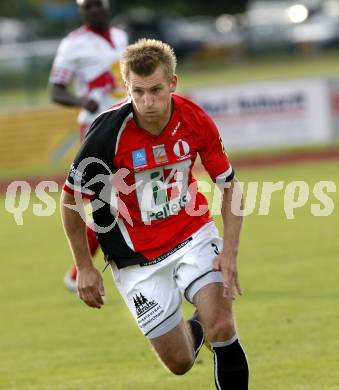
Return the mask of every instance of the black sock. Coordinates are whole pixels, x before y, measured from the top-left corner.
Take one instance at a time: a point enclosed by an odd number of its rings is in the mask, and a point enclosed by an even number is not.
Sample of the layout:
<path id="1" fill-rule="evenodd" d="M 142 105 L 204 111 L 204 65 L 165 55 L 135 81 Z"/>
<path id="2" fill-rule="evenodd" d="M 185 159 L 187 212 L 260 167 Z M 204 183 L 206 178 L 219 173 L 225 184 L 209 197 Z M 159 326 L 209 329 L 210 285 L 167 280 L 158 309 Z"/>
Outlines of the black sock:
<path id="1" fill-rule="evenodd" d="M 193 335 L 194 344 L 193 349 L 194 347 L 195 358 L 196 358 L 203 344 L 204 338 L 204 333 L 203 328 L 200 322 L 194 319 L 189 319 L 188 322 L 190 326 L 192 335 Z"/>
<path id="2" fill-rule="evenodd" d="M 233 342 L 230 340 L 231 343 L 227 342 L 215 342 L 211 343 L 214 353 L 215 379 L 216 388 L 219 390 L 248 390 L 248 384 L 249 372 L 246 357 L 239 340 L 236 338 Z"/>

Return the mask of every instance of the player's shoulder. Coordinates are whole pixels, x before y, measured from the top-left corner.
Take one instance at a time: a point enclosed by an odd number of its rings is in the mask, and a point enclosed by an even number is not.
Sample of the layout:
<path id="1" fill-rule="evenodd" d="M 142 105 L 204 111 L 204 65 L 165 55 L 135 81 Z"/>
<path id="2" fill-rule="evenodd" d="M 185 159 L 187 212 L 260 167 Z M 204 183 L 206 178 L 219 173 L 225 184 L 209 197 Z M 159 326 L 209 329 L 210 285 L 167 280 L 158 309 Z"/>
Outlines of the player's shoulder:
<path id="1" fill-rule="evenodd" d="M 69 41 L 76 40 L 80 38 L 86 37 L 88 33 L 88 31 L 85 26 L 82 26 L 76 29 L 69 32 L 68 35 L 63 39 Z"/>
<path id="2" fill-rule="evenodd" d="M 114 43 L 119 45 L 123 45 L 126 46 L 128 42 L 128 34 L 123 29 L 116 27 L 112 26 L 110 29 L 110 33 Z"/>
<path id="3" fill-rule="evenodd" d="M 128 97 L 120 102 L 115 104 L 101 114 L 105 116 L 106 118 L 110 118 L 116 120 L 125 119 L 131 112 L 132 114 L 132 102 L 130 97 Z"/>
<path id="4" fill-rule="evenodd" d="M 125 99 L 125 100 L 113 106 L 109 109 L 101 113 L 94 121 L 88 133 L 88 135 L 95 133 L 96 138 L 99 137 L 104 143 L 112 136 L 120 130 L 124 122 L 129 115 L 132 114 L 132 106 L 131 99 Z"/>
<path id="5" fill-rule="evenodd" d="M 111 33 L 117 36 L 122 37 L 127 37 L 127 32 L 122 29 L 118 27 L 112 26 L 110 28 Z"/>
<path id="6" fill-rule="evenodd" d="M 189 97 L 176 94 L 173 94 L 174 104 L 175 104 L 182 115 L 187 116 L 187 118 L 191 118 L 196 120 L 197 121 L 202 121 L 209 120 L 209 117 L 202 107 L 201 107 L 196 103 L 189 98 Z"/>
<path id="7" fill-rule="evenodd" d="M 84 26 L 82 26 L 68 33 L 61 41 L 60 46 L 60 50 L 65 51 L 71 51 L 76 50 L 79 46 L 79 41 L 88 39 L 87 38 L 87 31 Z"/>

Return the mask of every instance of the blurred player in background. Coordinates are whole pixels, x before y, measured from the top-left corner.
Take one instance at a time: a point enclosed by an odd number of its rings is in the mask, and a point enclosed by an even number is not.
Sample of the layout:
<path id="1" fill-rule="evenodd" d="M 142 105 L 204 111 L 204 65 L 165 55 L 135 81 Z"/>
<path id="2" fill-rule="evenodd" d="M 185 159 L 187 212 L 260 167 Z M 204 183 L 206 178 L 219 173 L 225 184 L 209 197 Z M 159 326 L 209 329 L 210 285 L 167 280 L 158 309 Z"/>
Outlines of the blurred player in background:
<path id="1" fill-rule="evenodd" d="M 98 114 L 107 109 L 125 97 L 125 88 L 121 77 L 119 59 L 128 42 L 127 34 L 119 28 L 110 27 L 110 9 L 109 0 L 77 0 L 81 17 L 85 25 L 72 32 L 63 39 L 58 49 L 53 65 L 50 77 L 50 93 L 53 101 L 62 105 L 81 108 L 78 118 L 80 129 L 81 139 L 84 139 L 91 124 Z M 67 288 L 76 293 L 76 280 L 77 272 L 74 266 L 66 275 L 64 281 Z M 93 229 L 87 228 L 87 237 L 90 250 L 93 255 L 99 246 Z"/>
<path id="2" fill-rule="evenodd" d="M 191 369 L 206 337 L 214 356 L 214 377 L 217 390 L 247 390 L 249 373 L 246 357 L 237 335 L 232 305 L 237 293 L 241 293 L 237 267 L 237 255 L 242 221 L 242 217 L 233 213 L 231 207 L 233 195 L 242 198 L 241 191 L 215 125 L 207 114 L 194 103 L 174 93 L 177 85 L 176 58 L 172 48 L 160 41 L 143 39 L 125 49 L 121 62 L 122 72 L 130 98 L 101 114 L 93 123 L 90 131 L 76 157 L 69 173 L 62 196 L 61 210 L 64 226 L 78 271 L 78 284 L 79 296 L 89 307 L 100 308 L 104 303 L 104 287 L 101 273 L 94 265 L 86 241 L 86 223 L 82 216 L 82 196 L 91 200 L 96 231 L 107 263 L 111 265 L 116 284 L 141 331 L 149 340 L 164 365 L 174 374 L 182 375 Z M 224 241 L 220 236 L 208 209 L 207 199 L 197 189 L 197 183 L 192 174 L 192 169 L 198 154 L 211 179 L 221 187 L 223 194 L 221 214 L 224 230 Z M 181 305 L 183 296 L 196 307 L 196 314 L 188 321 L 184 320 Z"/>

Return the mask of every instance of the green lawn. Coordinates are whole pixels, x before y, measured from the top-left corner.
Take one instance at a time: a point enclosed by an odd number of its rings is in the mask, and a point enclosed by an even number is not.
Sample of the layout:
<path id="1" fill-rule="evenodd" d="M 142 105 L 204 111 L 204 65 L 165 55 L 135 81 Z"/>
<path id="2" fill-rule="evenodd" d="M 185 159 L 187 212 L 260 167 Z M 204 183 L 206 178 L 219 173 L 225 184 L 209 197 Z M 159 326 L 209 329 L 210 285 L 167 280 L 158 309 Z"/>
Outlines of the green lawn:
<path id="1" fill-rule="evenodd" d="M 0 204 L 1 269 L 0 374 L 0 389 L 44 390 L 107 389 L 158 389 L 213 389 L 212 358 L 208 350 L 203 350 L 196 365 L 188 374 L 182 377 L 175 377 L 164 370 L 137 328 L 112 283 L 109 271 L 104 274 L 106 289 L 106 304 L 102 310 L 91 310 L 64 289 L 62 279 L 70 261 L 69 251 L 64 238 L 58 213 L 45 218 L 32 215 L 32 203 L 38 203 L 37 198 L 31 201 L 29 211 L 25 212 L 23 226 L 16 226 L 12 215 L 5 211 L 3 198 Z M 251 390 L 339 390 L 339 340 L 338 336 L 339 316 L 338 304 L 339 300 L 339 242 L 338 238 L 339 196 L 338 192 L 329 194 L 335 203 L 335 210 L 330 217 L 313 217 L 310 212 L 310 204 L 318 202 L 313 195 L 305 206 L 295 211 L 295 220 L 287 220 L 283 209 L 282 192 L 273 195 L 271 211 L 268 216 L 258 216 L 258 205 L 253 214 L 245 219 L 239 258 L 241 279 L 244 295 L 236 300 L 236 311 L 239 333 L 248 355 L 251 371 Z M 318 180 L 330 180 L 339 185 L 339 162 L 318 162 L 317 163 L 270 169 L 240 170 L 237 175 L 244 181 L 280 181 L 305 180 L 311 188 Z M 193 311 L 187 303 L 184 308 L 187 316 Z M 103 268 L 103 261 L 99 257 L 98 266 Z"/>

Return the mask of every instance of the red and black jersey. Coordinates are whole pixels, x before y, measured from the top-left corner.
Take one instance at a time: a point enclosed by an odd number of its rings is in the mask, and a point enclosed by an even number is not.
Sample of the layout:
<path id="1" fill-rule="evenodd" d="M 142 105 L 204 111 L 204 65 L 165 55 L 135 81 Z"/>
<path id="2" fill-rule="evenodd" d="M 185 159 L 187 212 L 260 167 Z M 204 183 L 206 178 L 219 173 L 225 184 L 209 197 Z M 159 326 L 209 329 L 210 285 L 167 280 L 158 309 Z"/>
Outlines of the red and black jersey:
<path id="1" fill-rule="evenodd" d="M 199 153 L 203 165 L 214 182 L 226 182 L 232 180 L 234 173 L 223 148 L 217 128 L 207 114 L 194 103 L 180 96 L 172 94 L 173 111 L 169 122 L 161 134 L 156 136 L 139 127 L 134 119 L 132 103 L 129 99 L 101 114 L 94 122 L 70 170 L 64 190 L 91 199 L 95 229 L 106 259 L 115 261 L 119 268 L 152 260 L 162 255 L 183 242 L 202 226 L 211 220 L 206 199 L 197 189 L 196 181 L 192 174 L 192 168 Z"/>

